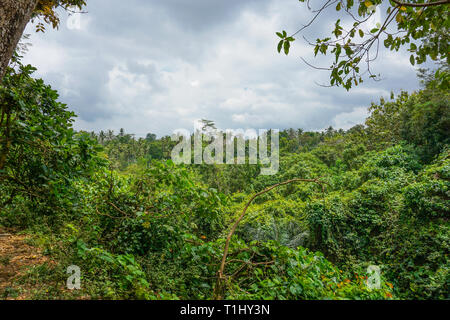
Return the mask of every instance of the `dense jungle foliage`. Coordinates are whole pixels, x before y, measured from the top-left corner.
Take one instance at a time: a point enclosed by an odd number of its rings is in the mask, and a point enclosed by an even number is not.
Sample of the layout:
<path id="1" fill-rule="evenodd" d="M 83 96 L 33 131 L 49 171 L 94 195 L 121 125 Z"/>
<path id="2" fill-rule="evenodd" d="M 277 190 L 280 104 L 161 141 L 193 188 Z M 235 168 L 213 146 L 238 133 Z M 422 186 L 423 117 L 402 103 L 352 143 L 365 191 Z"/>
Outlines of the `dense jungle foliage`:
<path id="1" fill-rule="evenodd" d="M 0 134 L 0 226 L 25 231 L 49 258 L 49 262 L 31 269 L 17 284 L 33 287 L 33 297 L 43 299 L 211 299 L 228 231 L 252 195 L 270 186 L 293 178 L 320 179 L 325 183 L 325 190 L 316 184 L 298 183 L 280 187 L 257 198 L 232 237 L 226 265 L 225 299 L 449 299 L 449 259 L 450 114 L 449 91 L 433 84 L 433 74 L 423 73 L 423 88 L 413 93 L 402 92 L 395 97 L 372 104 L 366 123 L 344 131 L 330 128 L 321 133 L 290 129 L 280 132 L 280 172 L 272 176 L 259 175 L 260 165 L 174 165 L 169 154 L 175 143 L 168 137 L 157 138 L 153 133 L 138 139 L 122 130 L 117 135 L 112 131 L 96 133 L 76 132 L 72 127 L 75 115 L 59 101 L 57 92 L 41 80 L 32 78 L 33 68 L 28 65 L 9 70 L 0 89 L 1 119 Z M 65 287 L 69 265 L 78 265 L 81 270 L 81 290 L 68 291 Z M 372 290 L 367 285 L 367 269 L 371 264 L 381 267 L 381 288 Z M 10 292 L 4 291 L 0 296 L 7 297 Z"/>

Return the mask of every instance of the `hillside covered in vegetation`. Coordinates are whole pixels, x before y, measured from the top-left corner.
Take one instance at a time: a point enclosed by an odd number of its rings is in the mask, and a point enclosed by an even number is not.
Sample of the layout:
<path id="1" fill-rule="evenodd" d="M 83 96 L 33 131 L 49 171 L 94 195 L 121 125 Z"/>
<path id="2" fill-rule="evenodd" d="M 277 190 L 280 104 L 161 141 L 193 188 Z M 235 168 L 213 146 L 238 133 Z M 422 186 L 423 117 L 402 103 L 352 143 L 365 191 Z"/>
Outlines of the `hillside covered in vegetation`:
<path id="1" fill-rule="evenodd" d="M 169 158 L 174 144 L 169 137 L 157 138 L 153 133 L 139 139 L 122 131 L 117 134 L 111 131 L 96 133 L 76 132 L 72 127 L 75 115 L 58 100 L 58 94 L 41 80 L 33 78 L 33 68 L 28 65 L 9 70 L 0 89 L 1 116 L 0 147 L 0 227 L 27 233 L 33 245 L 39 247 L 47 258 L 44 264 L 33 266 L 8 289 L 0 293 L 1 298 L 12 297 L 29 287 L 31 298 L 58 299 L 78 298 L 97 299 L 210 299 L 217 296 L 217 276 L 228 232 L 252 196 L 269 187 L 295 178 L 316 180 L 321 183 L 294 183 L 279 187 L 256 198 L 231 238 L 220 296 L 226 299 L 449 299 L 449 257 L 450 115 L 449 92 L 435 81 L 432 74 L 424 74 L 423 89 L 410 93 L 403 92 L 369 107 L 370 114 L 365 123 L 344 131 L 331 128 L 321 133 L 289 129 L 280 132 L 280 172 L 272 176 L 260 175 L 260 165 L 175 165 Z M 67 266 L 78 265 L 81 271 L 81 290 L 66 290 Z M 381 268 L 381 288 L 372 290 L 367 285 L 367 268 L 373 264 Z M 8 263 L 7 259 L 1 259 L 0 268 Z"/>

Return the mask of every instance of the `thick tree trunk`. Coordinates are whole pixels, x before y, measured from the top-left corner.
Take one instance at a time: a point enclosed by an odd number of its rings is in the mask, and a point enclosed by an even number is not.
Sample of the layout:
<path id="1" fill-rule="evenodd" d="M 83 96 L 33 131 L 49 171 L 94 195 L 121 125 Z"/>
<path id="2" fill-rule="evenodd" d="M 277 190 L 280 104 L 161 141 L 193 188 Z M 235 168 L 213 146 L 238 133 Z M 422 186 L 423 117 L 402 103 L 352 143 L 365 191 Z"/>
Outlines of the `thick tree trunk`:
<path id="1" fill-rule="evenodd" d="M 17 45 L 27 24 L 32 16 L 32 13 L 37 4 L 38 0 L 0 0 L 0 82 L 4 75 L 7 67 Z"/>

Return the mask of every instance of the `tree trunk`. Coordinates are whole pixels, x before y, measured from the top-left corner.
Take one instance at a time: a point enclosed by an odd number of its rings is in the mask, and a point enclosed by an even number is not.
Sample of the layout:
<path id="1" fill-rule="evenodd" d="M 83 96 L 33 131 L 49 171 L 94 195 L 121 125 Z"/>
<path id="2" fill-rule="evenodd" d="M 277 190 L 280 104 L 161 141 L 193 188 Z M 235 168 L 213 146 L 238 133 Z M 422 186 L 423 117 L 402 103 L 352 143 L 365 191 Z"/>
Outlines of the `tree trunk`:
<path id="1" fill-rule="evenodd" d="M 0 0 L 0 82 L 4 75 L 7 67 L 17 45 L 27 24 L 31 18 L 33 11 L 37 4 L 38 0 Z"/>

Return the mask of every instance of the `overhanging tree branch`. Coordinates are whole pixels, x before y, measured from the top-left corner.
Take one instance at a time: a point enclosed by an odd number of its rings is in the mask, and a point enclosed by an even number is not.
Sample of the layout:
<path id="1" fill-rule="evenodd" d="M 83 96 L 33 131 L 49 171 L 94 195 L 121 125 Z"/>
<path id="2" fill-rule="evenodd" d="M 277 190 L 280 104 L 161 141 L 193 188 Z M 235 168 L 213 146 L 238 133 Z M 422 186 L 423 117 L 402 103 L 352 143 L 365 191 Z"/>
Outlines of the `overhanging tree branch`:
<path id="1" fill-rule="evenodd" d="M 441 5 L 446 4 L 450 4 L 450 0 L 445 0 L 432 2 L 424 3 L 413 3 L 403 2 L 396 0 L 390 0 L 399 6 L 408 7 L 427 7 Z"/>
<path id="2" fill-rule="evenodd" d="M 341 12 L 341 17 L 337 19 L 330 35 L 319 38 L 313 43 L 305 41 L 313 47 L 314 56 L 331 54 L 335 57 L 325 69 L 330 72 L 330 86 L 341 86 L 348 90 L 354 85 L 356 86 L 364 81 L 363 76 L 368 75 L 370 79 L 379 80 L 381 75 L 372 73 L 371 63 L 378 58 L 379 49 L 382 45 L 389 50 L 398 51 L 403 46 L 408 46 L 407 50 L 411 53 L 409 60 L 412 65 L 424 63 L 429 58 L 435 61 L 444 60 L 450 61 L 450 54 L 448 50 L 448 39 L 445 35 L 449 33 L 449 8 L 450 0 L 422 1 L 396 0 L 373 0 L 369 1 L 337 0 L 322 0 L 318 10 L 313 10 L 310 5 L 310 0 L 299 0 L 306 4 L 309 11 L 313 13 L 312 18 L 298 30 L 290 35 L 285 31 L 275 33 L 281 38 L 277 47 L 279 53 L 284 47 L 284 54 L 289 54 L 291 43 L 296 40 L 294 36 L 312 26 L 326 10 Z M 381 20 L 369 22 L 370 18 L 374 19 L 377 10 L 386 10 L 386 17 Z M 344 23 L 348 25 L 348 16 L 353 20 L 353 24 L 347 28 L 343 27 Z M 383 9 L 383 4 L 387 4 Z"/>

